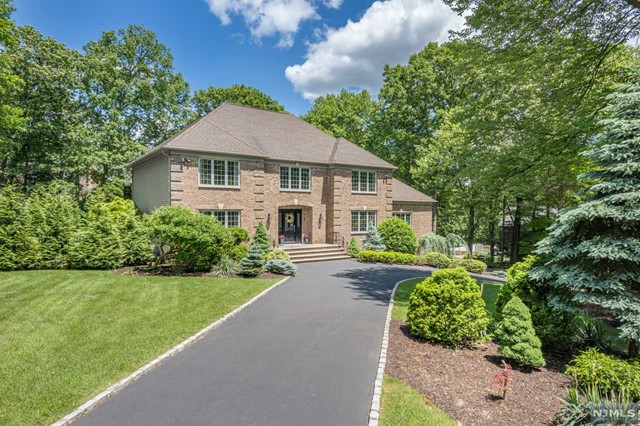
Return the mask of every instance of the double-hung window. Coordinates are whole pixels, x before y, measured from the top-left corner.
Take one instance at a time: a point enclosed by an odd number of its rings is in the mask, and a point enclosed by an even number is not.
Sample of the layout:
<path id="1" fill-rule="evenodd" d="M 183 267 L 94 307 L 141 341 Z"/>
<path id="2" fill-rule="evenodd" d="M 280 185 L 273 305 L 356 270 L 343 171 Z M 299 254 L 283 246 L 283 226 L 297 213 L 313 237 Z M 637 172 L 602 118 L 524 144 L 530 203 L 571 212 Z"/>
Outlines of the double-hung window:
<path id="1" fill-rule="evenodd" d="M 235 161 L 211 159 L 203 159 L 205 158 L 199 160 L 199 185 L 202 186 L 225 187 L 234 187 L 236 188 L 240 186 L 240 173 L 239 162 Z"/>
<path id="2" fill-rule="evenodd" d="M 365 233 L 370 223 L 371 224 L 376 227 L 376 211 L 351 211 L 351 233 Z"/>
<path id="3" fill-rule="evenodd" d="M 403 220 L 408 224 L 411 225 L 412 223 L 412 217 L 411 213 L 401 212 L 394 212 L 393 215 L 393 217 L 399 218 Z"/>
<path id="4" fill-rule="evenodd" d="M 304 167 L 280 166 L 280 190 L 303 191 L 310 191 L 310 169 Z"/>
<path id="5" fill-rule="evenodd" d="M 375 194 L 377 190 L 376 185 L 377 181 L 376 176 L 376 172 L 366 171 L 361 171 L 354 170 L 352 173 L 352 193 L 364 193 Z"/>
<path id="6" fill-rule="evenodd" d="M 240 211 L 234 210 L 213 210 L 209 211 L 203 211 L 204 214 L 208 214 L 215 218 L 228 228 L 232 226 L 240 226 Z"/>

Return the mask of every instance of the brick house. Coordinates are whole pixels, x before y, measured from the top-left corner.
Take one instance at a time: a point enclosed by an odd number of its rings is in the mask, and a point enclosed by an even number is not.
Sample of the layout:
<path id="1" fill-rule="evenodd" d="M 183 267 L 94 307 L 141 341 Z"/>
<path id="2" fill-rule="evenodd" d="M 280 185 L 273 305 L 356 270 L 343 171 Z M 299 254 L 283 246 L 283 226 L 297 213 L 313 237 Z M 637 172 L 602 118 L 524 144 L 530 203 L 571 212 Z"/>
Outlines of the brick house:
<path id="1" fill-rule="evenodd" d="M 293 115 L 230 104 L 223 104 L 185 129 L 132 162 L 132 197 L 141 210 L 148 213 L 163 205 L 180 205 L 215 217 L 228 226 L 239 225 L 251 231 L 262 220 L 273 244 L 283 238 L 285 242 L 333 243 L 354 237 L 361 239 L 369 222 L 376 223 L 393 215 L 406 220 L 419 235 L 435 229 L 434 199 L 393 178 L 394 166 L 343 138 L 335 138 Z"/>

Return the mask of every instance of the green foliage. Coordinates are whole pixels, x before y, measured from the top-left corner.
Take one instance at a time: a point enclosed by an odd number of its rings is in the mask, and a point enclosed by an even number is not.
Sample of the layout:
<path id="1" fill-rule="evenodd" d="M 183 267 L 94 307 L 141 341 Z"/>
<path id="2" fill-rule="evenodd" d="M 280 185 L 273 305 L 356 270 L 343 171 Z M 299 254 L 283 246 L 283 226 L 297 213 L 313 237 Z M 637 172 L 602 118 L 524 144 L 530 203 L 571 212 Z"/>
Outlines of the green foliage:
<path id="1" fill-rule="evenodd" d="M 285 260 L 289 261 L 291 260 L 289 255 L 281 248 L 277 248 L 265 254 L 265 260 Z"/>
<path id="2" fill-rule="evenodd" d="M 610 410 L 620 410 L 620 405 L 634 402 L 629 396 L 623 393 L 617 393 L 612 391 L 608 392 L 602 390 L 597 386 L 574 387 L 568 388 L 568 397 L 562 400 L 565 405 L 555 414 L 554 425 L 559 426 L 573 426 L 590 425 L 593 419 L 592 414 L 596 408 L 606 412 L 615 412 Z"/>
<path id="3" fill-rule="evenodd" d="M 142 216 L 132 201 L 117 197 L 110 201 L 91 203 L 91 209 L 86 213 L 86 217 L 75 236 L 70 248 L 69 261 L 72 267 L 82 269 L 113 269 L 127 265 L 141 265 L 153 259 L 153 249 L 147 228 L 144 226 Z"/>
<path id="4" fill-rule="evenodd" d="M 271 259 L 266 262 L 265 266 L 265 270 L 276 274 L 294 276 L 297 274 L 297 266 L 288 260 L 278 259 Z"/>
<path id="5" fill-rule="evenodd" d="M 227 252 L 232 242 L 230 234 L 224 226 L 210 216 L 197 213 L 180 206 L 162 206 L 144 219 L 152 240 L 161 252 L 154 264 L 158 265 L 167 260 L 172 261 L 176 269 L 181 272 L 200 271 L 209 271 L 219 261 L 223 254 Z"/>
<path id="6" fill-rule="evenodd" d="M 239 266 L 239 262 L 233 258 L 227 255 L 223 255 L 218 263 L 213 267 L 212 272 L 213 275 L 219 277 L 230 277 L 236 275 L 238 271 Z"/>
<path id="7" fill-rule="evenodd" d="M 259 275 L 262 271 L 264 267 L 265 263 L 264 257 L 265 253 L 260 246 L 255 242 L 250 248 L 248 252 L 246 257 L 240 262 L 240 271 L 241 275 L 248 276 L 255 276 Z"/>
<path id="8" fill-rule="evenodd" d="M 358 260 L 365 262 L 372 263 L 374 262 L 391 264 L 414 265 L 417 263 L 418 259 L 417 255 L 403 253 L 391 252 L 379 252 L 371 250 L 365 250 L 359 252 L 357 256 Z"/>
<path id="9" fill-rule="evenodd" d="M 202 116 L 218 107 L 225 102 L 279 112 L 284 112 L 284 107 L 279 103 L 268 95 L 253 87 L 235 84 L 227 88 L 222 88 L 210 87 L 204 90 L 199 90 L 195 92 L 192 100 L 193 107 L 198 117 Z"/>
<path id="10" fill-rule="evenodd" d="M 522 262 L 518 262 L 511 266 L 507 271 L 507 278 L 506 283 L 501 286 L 495 305 L 494 320 L 498 323 L 502 318 L 502 311 L 504 307 L 514 296 L 518 296 L 522 301 L 529 301 L 534 294 L 536 290 L 530 282 L 528 275 L 530 270 L 533 268 L 537 261 L 534 256 L 527 256 Z"/>
<path id="11" fill-rule="evenodd" d="M 24 120 L 22 117 L 22 110 L 17 104 L 15 97 L 16 93 L 21 89 L 24 82 L 12 69 L 14 64 L 15 58 L 11 55 L 10 50 L 16 46 L 18 41 L 15 24 L 11 17 L 14 8 L 11 1 L 7 0 L 2 0 L 0 3 L 0 105 L 3 105 L 0 109 L 0 161 L 4 160 L 8 153 L 11 144 L 7 144 L 3 137 L 5 132 L 10 132 L 20 129 L 24 124 Z M 0 172 L 0 183 L 3 183 L 3 176 Z"/>
<path id="12" fill-rule="evenodd" d="M 531 315 L 528 308 L 519 297 L 515 296 L 505 305 L 502 311 L 502 319 L 495 331 L 495 338 L 499 345 L 499 352 L 523 365 L 534 367 L 544 367 L 546 363 L 542 355 L 540 339 L 536 336 L 531 319 Z"/>
<path id="13" fill-rule="evenodd" d="M 429 266 L 441 269 L 448 268 L 451 263 L 452 259 L 445 255 L 439 252 L 429 252 L 419 257 L 419 263 Z"/>
<path id="14" fill-rule="evenodd" d="M 640 361 L 636 360 L 632 361 L 625 360 L 598 352 L 595 348 L 591 348 L 574 357 L 567 368 L 566 373 L 574 377 L 579 386 L 597 386 L 604 392 L 608 393 L 611 391 L 618 393 L 623 393 L 630 398 L 635 400 L 640 399 Z"/>
<path id="15" fill-rule="evenodd" d="M 249 242 L 250 239 L 248 231 L 241 227 L 237 226 L 232 226 L 228 228 L 228 230 L 235 245 Z"/>
<path id="16" fill-rule="evenodd" d="M 39 256 L 38 241 L 36 237 L 29 226 L 24 207 L 26 198 L 13 187 L 10 186 L 0 187 L 0 270 L 10 270 L 32 268 L 39 262 Z"/>
<path id="17" fill-rule="evenodd" d="M 262 250 L 262 251 L 266 253 L 270 250 L 269 239 L 267 235 L 265 227 L 263 222 L 259 222 L 254 235 L 253 243 L 259 246 Z"/>
<path id="18" fill-rule="evenodd" d="M 239 262 L 246 256 L 248 252 L 250 247 L 249 245 L 244 243 L 240 243 L 235 245 L 230 248 L 229 253 L 228 253 L 231 258 L 236 261 Z"/>
<path id="19" fill-rule="evenodd" d="M 489 322 L 479 287 L 476 281 L 472 279 L 464 269 L 459 269 L 435 271 L 429 278 L 417 285 L 410 297 L 410 302 L 407 317 L 407 324 L 411 333 L 415 336 L 448 346 L 459 346 L 472 345 L 482 339 Z"/>
<path id="20" fill-rule="evenodd" d="M 363 240 L 363 245 L 366 250 L 379 251 L 385 251 L 386 247 L 383 241 L 382 237 L 378 232 L 376 228 L 373 223 L 369 223 L 366 233 Z"/>
<path id="21" fill-rule="evenodd" d="M 378 227 L 378 231 L 382 237 L 386 250 L 403 253 L 415 254 L 418 248 L 418 243 L 414 232 L 410 225 L 401 219 L 392 217 L 382 221 Z"/>
<path id="22" fill-rule="evenodd" d="M 453 252 L 446 238 L 442 236 L 436 234 L 432 232 L 428 232 L 419 238 L 419 246 L 422 251 L 427 252 L 437 252 L 443 254 L 447 256 L 452 256 Z"/>
<path id="23" fill-rule="evenodd" d="M 620 86 L 617 93 L 610 97 L 609 118 L 603 121 L 604 130 L 599 137 L 599 145 L 587 154 L 594 163 L 595 171 L 582 177 L 592 183 L 584 201 L 576 206 L 561 211 L 546 238 L 539 243 L 538 252 L 548 258 L 545 264 L 531 272 L 532 276 L 549 286 L 552 306 L 569 311 L 583 309 L 587 305 L 600 310 L 605 315 L 611 315 L 620 322 L 621 336 L 630 340 L 630 351 L 637 355 L 640 343 L 640 261 L 640 164 L 640 82 L 632 85 Z"/>
<path id="24" fill-rule="evenodd" d="M 474 273 L 481 274 L 485 272 L 487 268 L 487 264 L 479 260 L 461 259 L 452 259 L 451 264 L 455 267 L 462 267 L 469 272 Z"/>
<path id="25" fill-rule="evenodd" d="M 347 251 L 348 255 L 352 257 L 357 257 L 360 252 L 360 247 L 355 237 L 352 237 L 352 238 L 348 246 Z"/>

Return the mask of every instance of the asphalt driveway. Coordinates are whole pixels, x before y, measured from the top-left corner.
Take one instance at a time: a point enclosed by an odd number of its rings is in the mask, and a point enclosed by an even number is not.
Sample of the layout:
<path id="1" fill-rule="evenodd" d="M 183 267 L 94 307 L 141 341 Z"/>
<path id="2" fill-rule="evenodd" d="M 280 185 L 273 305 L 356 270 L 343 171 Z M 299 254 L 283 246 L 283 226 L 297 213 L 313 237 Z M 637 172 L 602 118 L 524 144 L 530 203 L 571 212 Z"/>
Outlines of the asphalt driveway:
<path id="1" fill-rule="evenodd" d="M 326 425 L 345 426 L 366 424 L 371 401 L 387 307 L 391 290 L 396 282 L 407 278 L 429 275 L 427 271 L 401 267 L 363 264 L 347 260 L 300 265 L 298 276 L 273 291 L 192 346 L 141 378 L 78 421 L 79 425 L 262 425 L 285 426 Z"/>

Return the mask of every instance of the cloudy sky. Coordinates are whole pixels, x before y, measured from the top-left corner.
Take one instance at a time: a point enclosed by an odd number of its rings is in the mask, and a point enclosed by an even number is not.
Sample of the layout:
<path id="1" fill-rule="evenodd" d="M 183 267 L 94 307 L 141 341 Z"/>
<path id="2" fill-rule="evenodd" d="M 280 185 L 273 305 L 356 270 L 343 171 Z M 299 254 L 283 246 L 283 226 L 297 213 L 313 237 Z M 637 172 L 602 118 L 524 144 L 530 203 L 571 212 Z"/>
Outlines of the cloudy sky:
<path id="1" fill-rule="evenodd" d="M 142 24 L 156 33 L 162 42 L 170 47 L 176 69 L 183 74 L 193 90 L 214 86 L 225 87 L 235 83 L 255 86 L 277 99 L 292 113 L 301 114 L 309 109 L 315 97 L 343 89 L 355 90 L 365 88 L 377 95 L 382 82 L 382 70 L 385 64 L 406 63 L 410 54 L 418 51 L 429 41 L 446 41 L 449 30 L 459 29 L 464 21 L 439 0 L 387 0 L 381 1 L 347 0 L 111 0 L 104 2 L 81 0 L 13 0 L 18 11 L 13 15 L 19 25 L 29 24 L 73 48 L 79 49 L 90 40 L 98 38 L 102 31 L 124 27 L 131 23 Z"/>

